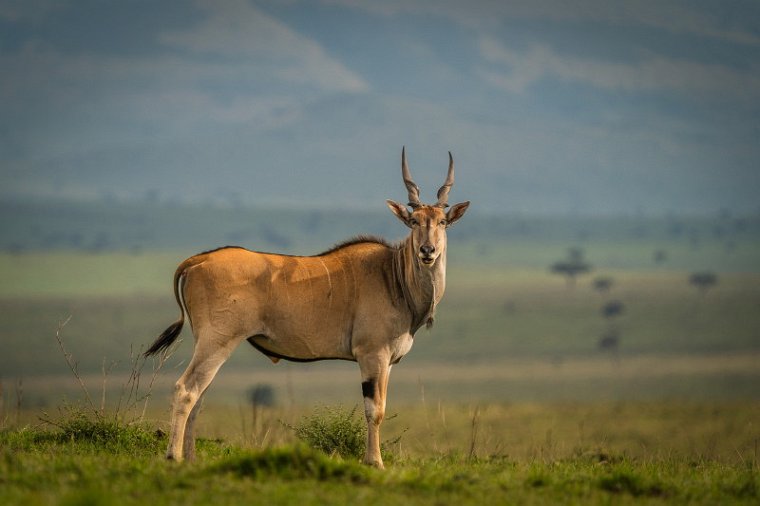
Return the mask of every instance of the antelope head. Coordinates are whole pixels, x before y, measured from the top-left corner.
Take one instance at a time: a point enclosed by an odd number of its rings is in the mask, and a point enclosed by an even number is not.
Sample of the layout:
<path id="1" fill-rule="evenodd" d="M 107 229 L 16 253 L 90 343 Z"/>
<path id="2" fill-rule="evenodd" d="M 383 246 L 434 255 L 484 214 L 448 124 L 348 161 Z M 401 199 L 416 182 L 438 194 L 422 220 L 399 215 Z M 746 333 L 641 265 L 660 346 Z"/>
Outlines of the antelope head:
<path id="1" fill-rule="evenodd" d="M 454 182 L 454 165 L 452 156 L 449 151 L 449 165 L 447 177 L 444 183 L 437 192 L 437 202 L 431 205 L 421 203 L 419 196 L 419 189 L 412 179 L 407 162 L 404 148 L 402 152 L 402 176 L 408 192 L 408 202 L 406 206 L 392 200 L 387 200 L 387 204 L 393 213 L 406 225 L 411 229 L 411 244 L 418 260 L 422 265 L 433 266 L 446 250 L 446 229 L 462 217 L 469 206 L 469 201 L 456 204 L 448 209 L 448 194 Z"/>

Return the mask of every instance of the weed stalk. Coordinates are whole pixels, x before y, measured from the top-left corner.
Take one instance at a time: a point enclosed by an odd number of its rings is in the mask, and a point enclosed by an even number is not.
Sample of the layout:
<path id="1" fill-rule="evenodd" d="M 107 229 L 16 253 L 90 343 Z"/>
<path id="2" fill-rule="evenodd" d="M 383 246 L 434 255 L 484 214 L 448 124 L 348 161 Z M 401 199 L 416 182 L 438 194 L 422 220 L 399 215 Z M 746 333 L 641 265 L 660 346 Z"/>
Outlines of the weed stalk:
<path id="1" fill-rule="evenodd" d="M 479 427 L 479 423 L 480 407 L 479 405 L 475 407 L 471 420 L 470 443 L 468 458 L 469 460 L 473 460 L 476 458 L 477 442 L 478 433 Z"/>
<path id="2" fill-rule="evenodd" d="M 127 381 L 121 385 L 119 398 L 113 416 L 113 421 L 118 425 L 131 425 L 143 422 L 154 384 L 161 369 L 175 350 L 176 345 L 163 351 L 153 363 L 153 369 L 147 390 L 143 395 L 141 391 L 141 383 L 142 371 L 147 359 L 130 347 L 130 371 Z M 79 372 L 78 365 L 73 356 L 66 348 L 61 332 L 71 319 L 70 315 L 66 320 L 59 322 L 55 335 L 56 340 L 67 364 L 85 397 L 87 410 L 94 418 L 96 422 L 103 422 L 106 418 L 108 377 L 118 362 L 111 362 L 108 366 L 105 357 L 101 365 L 102 377 L 100 404 L 96 406 L 84 380 Z M 46 414 L 39 418 L 44 422 L 60 427 L 59 423 L 53 422 Z M 20 411 L 21 393 L 20 382 L 17 391 L 18 406 L 16 411 Z M 82 412 L 77 413 L 75 409 L 68 407 L 69 415 L 80 416 Z M 142 409 L 138 406 L 142 403 Z"/>

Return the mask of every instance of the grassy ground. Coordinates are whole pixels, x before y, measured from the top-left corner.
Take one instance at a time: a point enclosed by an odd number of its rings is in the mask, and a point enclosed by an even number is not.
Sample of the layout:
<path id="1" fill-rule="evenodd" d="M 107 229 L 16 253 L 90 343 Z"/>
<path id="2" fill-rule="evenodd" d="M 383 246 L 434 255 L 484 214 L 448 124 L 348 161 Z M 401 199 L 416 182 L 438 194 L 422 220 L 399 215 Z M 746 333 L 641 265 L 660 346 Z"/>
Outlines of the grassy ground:
<path id="1" fill-rule="evenodd" d="M 667 402 L 660 401 L 515 403 L 435 403 L 397 404 L 389 406 L 382 430 L 383 440 L 393 442 L 388 449 L 400 460 L 439 459 L 456 456 L 483 459 L 499 458 L 519 462 L 566 460 L 589 454 L 610 454 L 645 461 L 649 459 L 696 461 L 706 460 L 736 465 L 760 459 L 760 401 L 707 401 L 693 402 L 672 400 Z M 320 412 L 324 407 L 260 408 L 254 416 L 251 408 L 207 404 L 197 421 L 200 435 L 213 440 L 222 440 L 243 448 L 260 449 L 294 443 L 293 433 L 288 427 L 296 424 L 303 416 Z M 157 421 L 149 414 L 150 423 L 165 428 L 166 418 L 160 415 Z"/>
<path id="2" fill-rule="evenodd" d="M 653 243 L 610 244 L 598 241 L 586 244 L 587 257 L 597 269 L 571 287 L 545 267 L 565 253 L 561 244 L 467 245 L 451 253 L 447 294 L 439 309 L 435 328 L 418 333 L 413 351 L 392 372 L 384 439 L 402 438 L 390 448 L 389 469 L 384 473 L 296 447 L 290 425 L 321 403 L 361 404 L 358 368 L 352 363 L 282 364 L 275 366 L 248 346 L 240 348 L 215 380 L 198 423 L 203 440 L 197 463 L 179 466 L 163 462 L 170 387 L 185 365 L 192 347 L 185 341 L 153 383 L 142 431 L 86 438 L 38 423 L 41 410 L 55 405 L 83 397 L 54 338 L 59 322 L 73 316 L 60 333 L 97 407 L 106 382 L 106 406 L 132 409 L 131 417 L 141 419 L 143 406 L 126 388 L 133 357 L 177 316 L 169 281 L 182 254 L 97 254 L 35 253 L 0 255 L 0 334 L 5 350 L 0 359 L 0 504 L 239 504 L 243 502 L 281 504 L 599 504 L 622 503 L 757 504 L 760 499 L 758 469 L 760 354 L 760 291 L 757 244 L 740 244 L 730 253 L 718 242 L 668 247 L 670 258 L 663 266 L 652 264 Z M 278 407 L 253 413 L 245 395 L 253 385 L 273 385 Z M 692 269 L 711 269 L 719 273 L 719 284 L 703 295 L 687 283 Z M 598 338 L 612 329 L 620 336 L 617 351 L 599 351 Z M 599 310 L 609 300 L 620 300 L 626 309 L 619 317 L 604 319 Z M 590 282 L 600 274 L 615 280 L 609 293 L 597 293 Z M 142 371 L 142 391 L 151 380 L 150 361 Z"/>
<path id="3" fill-rule="evenodd" d="M 197 463 L 174 465 L 161 459 L 166 438 L 150 425 L 86 433 L 63 424 L 62 429 L 31 427 L 0 430 L 0 502 L 4 504 L 234 504 L 246 503 L 287 504 L 494 504 L 756 504 L 760 497 L 760 477 L 758 473 L 758 404 L 625 403 L 621 404 L 515 405 L 491 405 L 480 408 L 452 405 L 405 410 L 387 425 L 413 423 L 390 452 L 385 473 L 364 467 L 354 460 L 331 457 L 293 444 L 291 434 L 277 421 L 285 412 L 264 412 L 254 430 L 276 432 L 267 441 L 250 433 L 244 438 L 201 440 Z"/>

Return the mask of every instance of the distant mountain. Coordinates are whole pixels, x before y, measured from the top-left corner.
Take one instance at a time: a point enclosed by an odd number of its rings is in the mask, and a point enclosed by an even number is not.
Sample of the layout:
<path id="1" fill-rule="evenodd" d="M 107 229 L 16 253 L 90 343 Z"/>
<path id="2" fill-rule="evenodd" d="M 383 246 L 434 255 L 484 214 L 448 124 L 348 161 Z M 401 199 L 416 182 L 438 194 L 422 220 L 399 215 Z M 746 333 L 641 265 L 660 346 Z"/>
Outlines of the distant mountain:
<path id="1" fill-rule="evenodd" d="M 432 198 L 444 174 L 449 149 L 457 163 L 457 182 L 451 199 L 471 200 L 480 211 L 497 214 L 715 214 L 721 208 L 744 214 L 757 211 L 760 109 L 760 8 L 752 3 L 704 5 L 667 0 L 650 5 L 592 1 L 581 8 L 572 2 L 430 2 L 422 0 L 371 2 L 236 0 L 200 2 L 135 0 L 128 2 L 10 2 L 0 8 L 0 197 L 87 201 L 149 198 L 191 204 L 363 209 L 369 204 L 404 195 L 399 176 L 399 150 L 406 144 L 412 170 L 427 198 Z"/>
<path id="2" fill-rule="evenodd" d="M 362 210 L 232 206 L 223 207 L 164 203 L 153 200 L 119 202 L 112 200 L 86 203 L 59 201 L 0 201 L 0 251 L 11 253 L 47 251 L 66 251 L 96 253 L 116 251 L 138 253 L 152 251 L 180 250 L 189 254 L 228 245 L 237 245 L 257 250 L 306 255 L 315 254 L 355 235 L 379 235 L 392 241 L 404 237 L 408 231 L 387 210 L 384 202 L 376 202 Z M 681 217 L 672 215 L 658 218 L 625 216 L 609 217 L 569 216 L 489 215 L 476 211 L 467 214 L 467 219 L 449 231 L 454 247 L 467 250 L 469 254 L 518 247 L 522 244 L 547 245 L 549 255 L 561 255 L 566 247 L 591 243 L 638 244 L 698 249 L 701 243 L 712 244 L 712 250 L 750 244 L 753 249 L 760 240 L 760 216 L 736 216 L 725 214 L 708 217 Z M 649 262 L 653 252 L 646 252 L 644 261 Z"/>

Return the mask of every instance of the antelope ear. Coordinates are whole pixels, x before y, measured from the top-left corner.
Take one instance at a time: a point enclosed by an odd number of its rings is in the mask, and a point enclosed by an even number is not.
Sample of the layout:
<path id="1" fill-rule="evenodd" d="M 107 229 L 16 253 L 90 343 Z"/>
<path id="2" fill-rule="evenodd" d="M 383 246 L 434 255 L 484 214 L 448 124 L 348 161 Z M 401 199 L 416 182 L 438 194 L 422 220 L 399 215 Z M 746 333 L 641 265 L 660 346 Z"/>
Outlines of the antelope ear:
<path id="1" fill-rule="evenodd" d="M 386 202 L 391 211 L 407 226 L 411 228 L 410 221 L 411 215 L 405 206 L 396 202 L 392 200 L 386 200 Z"/>
<path id="2" fill-rule="evenodd" d="M 449 226 L 461 218 L 465 213 L 470 203 L 469 200 L 465 202 L 456 204 L 450 208 L 446 215 L 446 218 Z"/>

